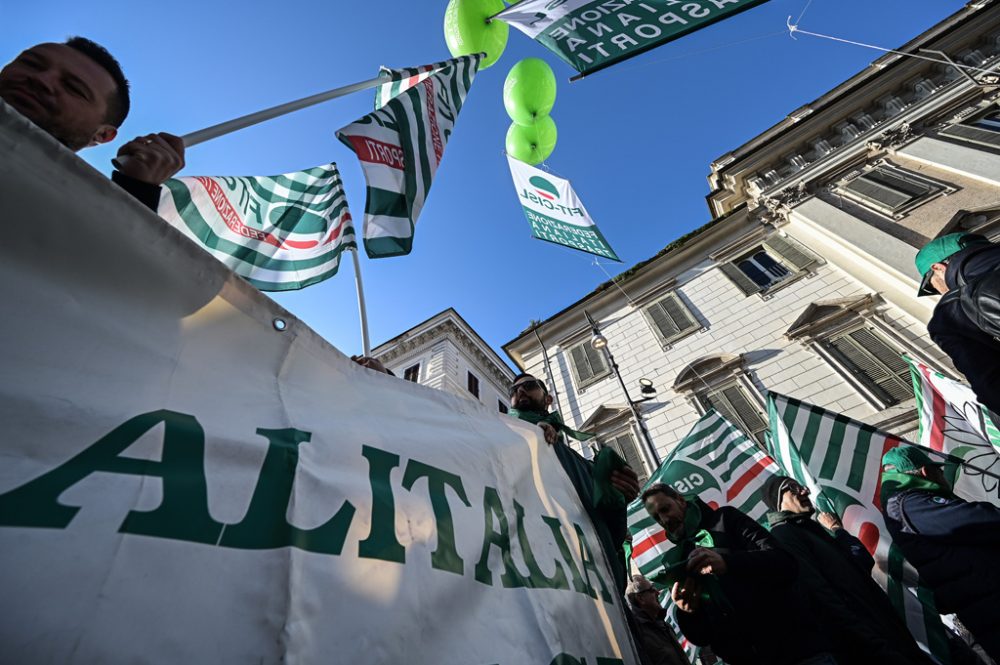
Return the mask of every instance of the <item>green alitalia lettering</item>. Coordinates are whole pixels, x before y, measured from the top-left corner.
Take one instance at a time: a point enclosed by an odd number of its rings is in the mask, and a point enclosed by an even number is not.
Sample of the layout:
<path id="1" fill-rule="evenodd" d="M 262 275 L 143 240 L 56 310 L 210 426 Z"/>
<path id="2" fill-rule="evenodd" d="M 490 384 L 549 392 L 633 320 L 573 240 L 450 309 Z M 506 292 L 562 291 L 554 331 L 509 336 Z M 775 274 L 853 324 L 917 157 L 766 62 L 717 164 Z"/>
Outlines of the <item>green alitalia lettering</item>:
<path id="1" fill-rule="evenodd" d="M 582 564 L 583 572 L 588 589 L 588 595 L 593 596 L 593 587 L 590 578 L 590 572 L 596 578 L 601 588 L 601 597 L 604 602 L 611 603 L 612 599 L 607 587 L 600 573 L 591 548 L 580 526 L 574 523 L 574 527 L 577 534 L 580 545 L 580 553 Z"/>
<path id="2" fill-rule="evenodd" d="M 483 545 L 480 558 L 475 567 L 475 578 L 478 582 L 493 586 L 493 575 L 489 565 L 490 554 L 494 546 L 499 548 L 504 569 L 500 579 L 503 586 L 507 588 L 517 588 L 527 586 L 526 581 L 516 568 L 512 554 L 508 521 L 503 509 L 498 492 L 495 488 L 487 486 L 484 492 L 483 504 L 484 518 L 484 530 Z M 499 525 L 499 529 L 494 527 L 495 522 Z"/>
<path id="3" fill-rule="evenodd" d="M 220 546 L 251 550 L 292 547 L 323 554 L 340 555 L 356 508 L 346 499 L 335 515 L 325 523 L 312 529 L 304 530 L 289 524 L 286 517 L 299 458 L 298 449 L 301 444 L 309 441 L 312 434 L 296 429 L 259 429 L 255 432 L 268 440 L 268 449 L 245 518 L 237 524 L 227 525 L 219 542 Z"/>
<path id="4" fill-rule="evenodd" d="M 362 446 L 362 454 L 369 462 L 369 481 L 372 493 L 372 507 L 370 533 L 367 538 L 359 543 L 359 557 L 370 558 L 399 563 L 405 563 L 405 549 L 396 537 L 395 526 L 396 511 L 393 492 L 390 482 L 390 472 L 400 464 L 400 456 L 368 446 Z"/>
<path id="5" fill-rule="evenodd" d="M 574 561 L 572 554 L 561 529 L 561 523 L 557 517 L 549 516 L 543 516 L 542 520 L 549 527 L 564 562 L 570 571 L 573 587 L 576 592 L 589 595 L 593 598 L 596 598 L 596 594 L 593 589 L 585 581 Z"/>
<path id="6" fill-rule="evenodd" d="M 402 483 L 404 489 L 411 490 L 415 482 L 422 478 L 427 478 L 427 486 L 435 519 L 437 538 L 437 546 L 431 555 L 431 563 L 433 568 L 462 575 L 464 571 L 464 563 L 456 550 L 454 526 L 451 511 L 446 494 L 446 487 L 450 487 L 466 507 L 472 507 L 459 476 L 415 460 L 410 460 L 406 467 Z"/>
<path id="7" fill-rule="evenodd" d="M 162 499 L 158 507 L 150 511 L 130 511 L 120 528 L 120 532 L 204 543 L 215 543 L 224 526 L 209 515 L 204 460 L 204 430 L 193 416 L 167 410 L 158 410 L 133 417 L 66 462 L 31 481 L 0 496 L 0 525 L 47 528 L 66 528 L 81 508 L 60 503 L 59 496 L 68 489 L 95 473 L 105 473 L 160 478 L 162 483 Z M 128 458 L 120 455 L 148 431 L 160 424 L 164 425 L 161 461 Z"/>
<path id="8" fill-rule="evenodd" d="M 521 548 L 529 573 L 527 578 L 528 586 L 535 588 L 569 590 L 569 585 L 564 570 L 557 560 L 553 561 L 555 570 L 551 576 L 545 576 L 534 555 L 533 550 L 528 539 L 524 523 L 525 519 L 524 509 L 515 499 L 514 504 L 516 517 L 518 542 Z"/>

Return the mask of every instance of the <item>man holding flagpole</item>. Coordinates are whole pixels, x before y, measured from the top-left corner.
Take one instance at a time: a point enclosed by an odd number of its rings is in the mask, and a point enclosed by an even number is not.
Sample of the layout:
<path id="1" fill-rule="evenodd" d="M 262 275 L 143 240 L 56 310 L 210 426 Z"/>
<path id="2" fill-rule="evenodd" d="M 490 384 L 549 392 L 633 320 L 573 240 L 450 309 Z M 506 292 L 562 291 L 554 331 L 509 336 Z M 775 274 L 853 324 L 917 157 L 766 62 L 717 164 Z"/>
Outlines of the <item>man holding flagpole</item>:
<path id="1" fill-rule="evenodd" d="M 26 49 L 0 71 L 0 98 L 73 152 L 114 140 L 130 109 L 129 84 L 118 62 L 105 48 L 84 37 L 73 37 L 62 43 L 42 43 Z M 112 176 L 113 181 L 155 212 L 160 196 L 160 185 L 184 167 L 184 142 L 167 132 L 139 137 L 123 145 L 117 155 L 129 157 Z"/>

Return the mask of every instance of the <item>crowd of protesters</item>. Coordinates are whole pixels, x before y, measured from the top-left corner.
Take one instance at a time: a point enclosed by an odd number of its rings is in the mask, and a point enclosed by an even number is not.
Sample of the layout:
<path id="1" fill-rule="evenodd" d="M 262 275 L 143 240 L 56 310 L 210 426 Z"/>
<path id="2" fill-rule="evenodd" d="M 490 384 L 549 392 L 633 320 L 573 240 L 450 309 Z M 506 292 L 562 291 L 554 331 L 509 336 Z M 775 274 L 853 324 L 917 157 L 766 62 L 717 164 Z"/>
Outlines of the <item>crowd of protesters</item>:
<path id="1" fill-rule="evenodd" d="M 859 540 L 845 531 L 837 515 L 816 512 L 807 489 L 790 477 L 773 476 L 763 486 L 762 497 L 768 508 L 767 529 L 733 507 L 711 507 L 696 496 L 684 496 L 666 484 L 652 484 L 640 496 L 645 508 L 674 545 L 667 586 L 660 588 L 638 574 L 629 581 L 623 545 L 626 539 L 625 505 L 639 496 L 638 476 L 623 462 L 586 460 L 567 445 L 566 436 L 582 440 L 592 436 L 570 429 L 550 407 L 552 400 L 544 383 L 528 373 L 517 376 L 511 390 L 511 415 L 539 426 L 590 515 L 619 590 L 627 600 L 629 624 L 646 665 L 688 665 L 688 658 L 668 624 L 664 602 L 668 597 L 676 608 L 676 625 L 685 640 L 702 648 L 702 663 L 714 663 L 718 657 L 731 665 L 922 665 L 934 662 L 919 646 L 871 574 L 875 561 Z M 901 446 L 888 451 L 882 459 L 881 507 L 892 540 L 932 589 L 939 611 L 956 615 L 984 655 L 1000 664 L 1000 509 L 990 504 L 969 502 L 955 496 L 939 466 L 914 446 Z M 113 140 L 130 109 L 129 85 L 118 62 L 102 46 L 76 36 L 63 43 L 31 46 L 0 71 L 0 99 L 73 151 Z M 918 295 L 941 295 L 928 328 L 931 336 L 967 378 L 982 404 L 1000 413 L 1000 247 L 973 233 L 955 233 L 932 240 L 916 256 L 917 269 L 923 278 Z M 176 136 L 157 132 L 136 138 L 121 147 L 113 181 L 155 211 L 161 184 L 184 167 L 184 143 Z M 374 371 L 389 372 L 376 359 L 355 359 Z M 977 657 L 956 647 L 953 662 L 987 662 L 964 660 Z"/>

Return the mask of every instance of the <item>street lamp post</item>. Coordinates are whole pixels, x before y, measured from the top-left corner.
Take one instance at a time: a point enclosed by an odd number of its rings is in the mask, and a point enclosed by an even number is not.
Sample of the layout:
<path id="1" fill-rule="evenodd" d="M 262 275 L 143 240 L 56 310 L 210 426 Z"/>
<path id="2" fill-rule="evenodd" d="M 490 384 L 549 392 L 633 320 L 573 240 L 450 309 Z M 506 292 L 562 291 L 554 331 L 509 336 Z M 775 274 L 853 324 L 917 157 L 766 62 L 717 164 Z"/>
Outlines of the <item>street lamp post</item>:
<path id="1" fill-rule="evenodd" d="M 591 346 L 596 350 L 603 350 L 613 371 L 616 376 L 624 394 L 631 412 L 639 427 L 656 467 L 660 466 L 661 462 L 638 406 L 643 402 L 651 399 L 652 395 L 647 396 L 639 400 L 633 400 L 621 375 L 619 367 L 596 321 L 585 311 L 585 315 L 592 329 Z M 652 382 L 645 380 L 641 380 L 643 394 L 651 393 L 655 394 L 655 389 L 652 388 Z"/>

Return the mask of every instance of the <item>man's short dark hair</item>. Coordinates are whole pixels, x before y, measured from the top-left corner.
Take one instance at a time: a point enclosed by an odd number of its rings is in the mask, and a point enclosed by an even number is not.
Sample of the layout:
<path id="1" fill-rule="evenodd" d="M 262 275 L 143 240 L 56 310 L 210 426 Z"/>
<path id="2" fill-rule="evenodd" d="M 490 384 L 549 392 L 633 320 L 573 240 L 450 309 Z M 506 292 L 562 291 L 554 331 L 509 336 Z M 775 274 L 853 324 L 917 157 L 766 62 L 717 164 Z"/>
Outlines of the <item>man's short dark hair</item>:
<path id="1" fill-rule="evenodd" d="M 518 380 L 528 377 L 533 379 L 537 381 L 541 386 L 545 394 L 548 394 L 548 390 L 546 385 L 544 381 L 533 375 L 528 373 L 521 373 L 514 377 L 514 379 L 511 385 L 516 384 Z"/>
<path id="2" fill-rule="evenodd" d="M 104 47 L 89 39 L 78 36 L 68 38 L 63 44 L 85 55 L 105 69 L 115 82 L 116 91 L 108 100 L 108 111 L 104 121 L 116 127 L 120 127 L 129 113 L 130 105 L 129 83 L 125 76 L 119 63 Z"/>
<path id="3" fill-rule="evenodd" d="M 642 493 L 641 498 L 642 503 L 645 503 L 648 497 L 658 494 L 662 494 L 673 500 L 680 500 L 683 496 L 672 487 L 664 483 L 655 483 L 648 488 Z"/>

